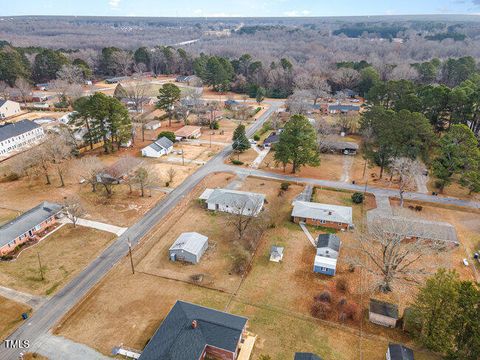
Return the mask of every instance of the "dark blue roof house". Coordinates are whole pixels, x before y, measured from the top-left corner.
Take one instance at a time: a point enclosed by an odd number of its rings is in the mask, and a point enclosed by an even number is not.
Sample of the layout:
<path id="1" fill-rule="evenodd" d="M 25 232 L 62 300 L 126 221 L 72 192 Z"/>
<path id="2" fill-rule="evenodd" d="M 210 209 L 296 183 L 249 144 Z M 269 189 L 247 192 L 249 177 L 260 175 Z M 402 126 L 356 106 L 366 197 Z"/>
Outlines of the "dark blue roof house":
<path id="1" fill-rule="evenodd" d="M 197 305 L 181 301 L 177 301 L 169 313 L 148 343 L 140 356 L 139 360 L 195 360 L 204 359 L 205 355 L 223 359 L 236 360 L 238 349 L 247 324 L 247 318 L 234 315 Z"/>

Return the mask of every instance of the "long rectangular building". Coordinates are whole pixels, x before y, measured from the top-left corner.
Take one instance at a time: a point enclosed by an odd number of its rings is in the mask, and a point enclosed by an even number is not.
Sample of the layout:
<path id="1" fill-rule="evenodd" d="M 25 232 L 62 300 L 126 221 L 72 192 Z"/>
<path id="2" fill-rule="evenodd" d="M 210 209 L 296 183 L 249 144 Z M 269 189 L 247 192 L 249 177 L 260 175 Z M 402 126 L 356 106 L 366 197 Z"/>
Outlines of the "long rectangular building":
<path id="1" fill-rule="evenodd" d="M 0 125 L 0 156 L 5 156 L 16 151 L 23 149 L 42 139 L 45 135 L 42 127 L 30 120 L 22 120 L 15 123 L 7 123 L 3 125 Z"/>

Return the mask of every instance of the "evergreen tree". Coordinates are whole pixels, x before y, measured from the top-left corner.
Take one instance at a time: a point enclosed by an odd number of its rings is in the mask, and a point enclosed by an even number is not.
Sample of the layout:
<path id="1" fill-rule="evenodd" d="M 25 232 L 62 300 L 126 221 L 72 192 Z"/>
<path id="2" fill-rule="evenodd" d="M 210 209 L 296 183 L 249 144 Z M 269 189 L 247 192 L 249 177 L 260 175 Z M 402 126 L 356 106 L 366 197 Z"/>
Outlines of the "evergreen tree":
<path id="1" fill-rule="evenodd" d="M 247 150 L 251 147 L 250 143 L 246 135 L 246 130 L 244 125 L 240 123 L 234 131 L 232 139 L 233 142 L 232 145 L 233 150 L 237 152 L 237 153 L 241 153 Z"/>
<path id="2" fill-rule="evenodd" d="M 63 54 L 58 51 L 53 50 L 49 49 L 45 49 L 38 53 L 35 57 L 33 68 L 32 72 L 33 78 L 36 82 L 47 82 L 56 78 L 56 74 L 62 67 L 64 65 L 68 64 L 69 60 Z"/>
<path id="3" fill-rule="evenodd" d="M 286 124 L 279 138 L 279 141 L 275 148 L 275 160 L 281 163 L 285 166 L 288 164 L 292 164 L 292 173 L 294 173 L 302 166 L 306 165 L 315 166 L 319 166 L 320 160 L 317 148 L 317 142 L 315 129 L 310 123 L 307 118 L 301 115 L 294 115 Z"/>
<path id="4" fill-rule="evenodd" d="M 169 122 L 169 126 L 171 126 L 171 120 L 175 104 L 180 100 L 181 95 L 181 91 L 179 87 L 174 84 L 168 83 L 162 86 L 159 90 L 159 95 L 157 96 L 158 100 L 156 107 L 163 110 L 168 114 Z"/>

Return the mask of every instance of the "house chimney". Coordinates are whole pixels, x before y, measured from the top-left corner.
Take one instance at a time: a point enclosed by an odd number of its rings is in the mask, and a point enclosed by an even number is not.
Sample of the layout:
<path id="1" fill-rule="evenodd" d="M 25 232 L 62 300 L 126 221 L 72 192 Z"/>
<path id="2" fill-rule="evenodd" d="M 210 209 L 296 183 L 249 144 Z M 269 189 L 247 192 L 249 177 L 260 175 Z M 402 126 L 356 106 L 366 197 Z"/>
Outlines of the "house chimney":
<path id="1" fill-rule="evenodd" d="M 329 210 L 328 215 L 332 215 L 332 212 L 330 211 Z"/>
<path id="2" fill-rule="evenodd" d="M 193 320 L 191 324 L 192 329 L 196 329 L 198 325 L 196 320 Z"/>

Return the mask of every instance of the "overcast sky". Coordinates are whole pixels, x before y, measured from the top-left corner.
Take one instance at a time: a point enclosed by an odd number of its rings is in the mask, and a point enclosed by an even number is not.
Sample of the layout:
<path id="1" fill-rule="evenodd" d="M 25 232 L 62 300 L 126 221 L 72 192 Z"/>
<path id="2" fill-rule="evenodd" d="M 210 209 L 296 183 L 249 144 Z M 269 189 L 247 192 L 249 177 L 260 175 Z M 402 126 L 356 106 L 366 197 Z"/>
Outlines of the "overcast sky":
<path id="1" fill-rule="evenodd" d="M 182 0 L 25 0 L 17 1 L 5 0 L 0 9 L 0 16 L 19 15 L 85 15 L 108 16 L 178 16 L 182 17 L 215 16 L 329 16 L 419 14 L 480 14 L 480 0 L 365 0 L 361 1 L 343 0 Z"/>

